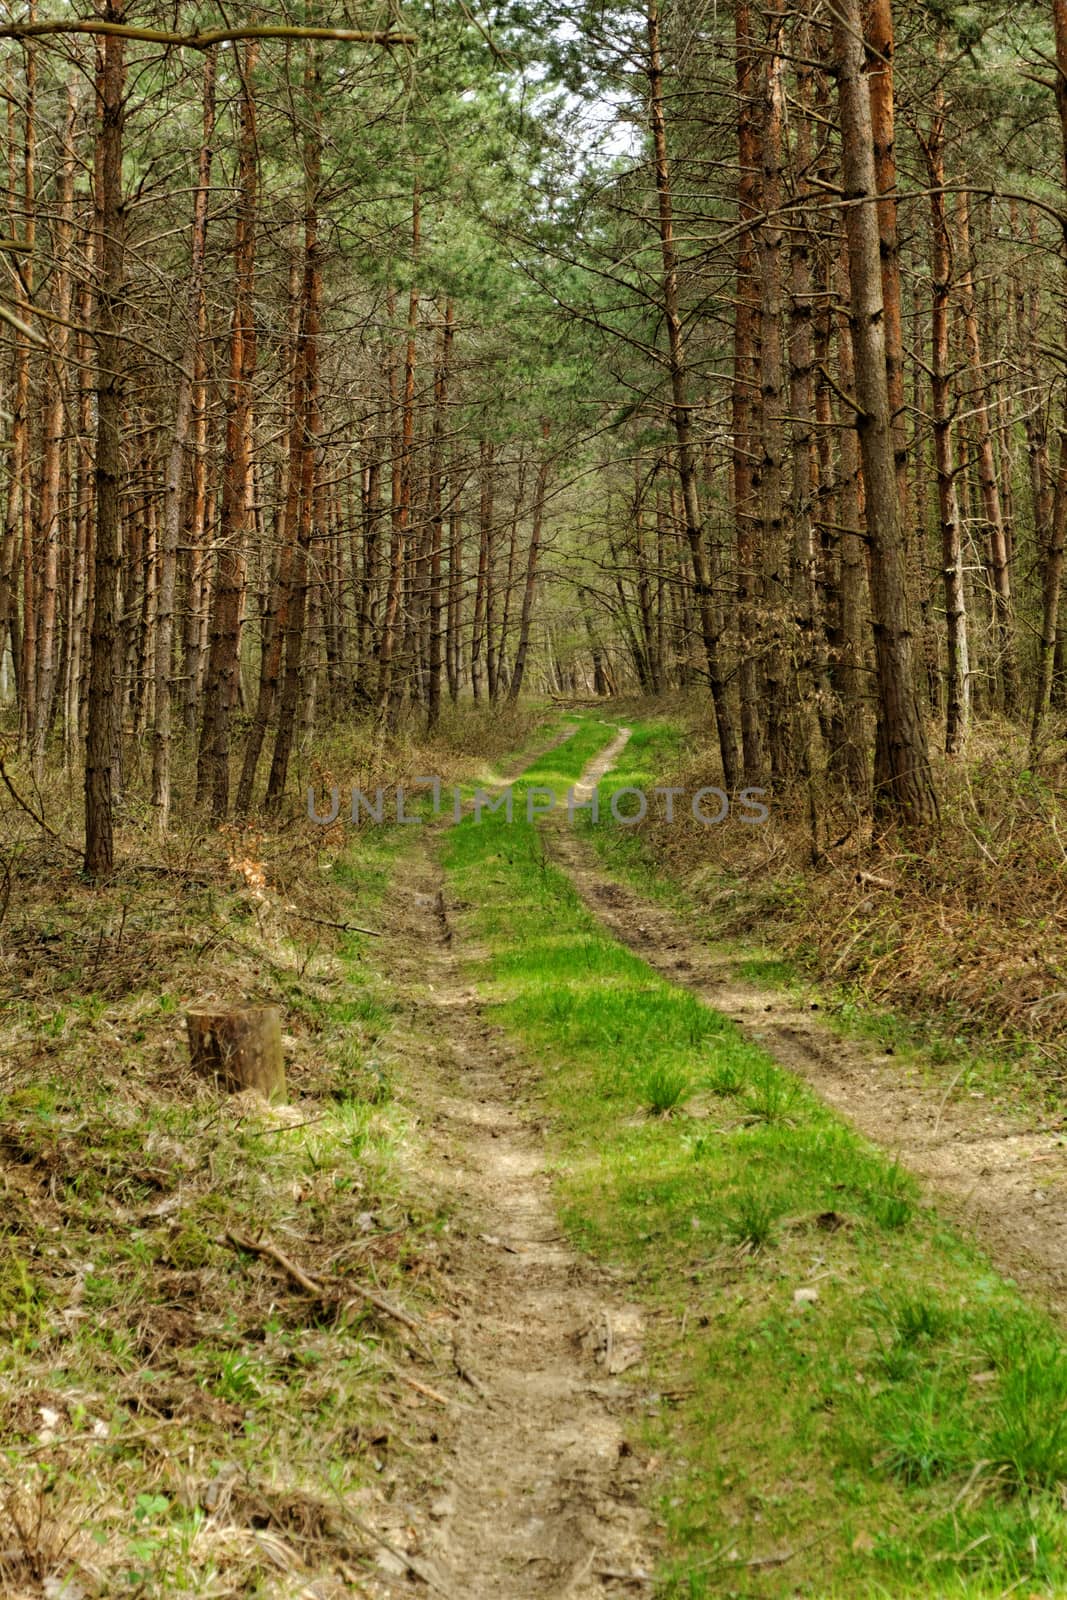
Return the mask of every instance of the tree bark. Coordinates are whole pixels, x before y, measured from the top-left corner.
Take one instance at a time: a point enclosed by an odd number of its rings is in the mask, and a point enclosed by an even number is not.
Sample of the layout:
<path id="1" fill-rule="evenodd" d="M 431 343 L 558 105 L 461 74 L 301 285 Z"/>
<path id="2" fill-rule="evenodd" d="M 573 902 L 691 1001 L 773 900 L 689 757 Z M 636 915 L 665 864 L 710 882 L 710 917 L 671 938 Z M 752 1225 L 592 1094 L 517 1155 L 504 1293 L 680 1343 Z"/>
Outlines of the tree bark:
<path id="1" fill-rule="evenodd" d="M 297 515 L 297 528 L 291 583 L 288 587 L 284 636 L 284 671 L 281 684 L 275 741 L 265 798 L 267 810 L 278 810 L 284 795 L 296 726 L 309 599 L 309 562 L 317 509 L 316 456 L 321 428 L 319 409 L 319 344 L 322 287 L 318 209 L 321 180 L 321 103 L 319 71 L 314 44 L 308 43 L 305 78 L 308 120 L 304 143 L 304 266 L 301 321 L 295 362 L 294 395 L 295 414 L 291 442 L 299 445 L 288 471 L 297 483 L 290 489 L 289 506 Z"/>
<path id="2" fill-rule="evenodd" d="M 210 49 L 204 59 L 202 99 L 203 118 L 193 210 L 189 284 L 186 311 L 187 326 L 164 489 L 163 533 L 156 615 L 155 705 L 152 744 L 152 800 L 158 833 L 166 833 L 170 816 L 173 685 L 172 672 L 175 596 L 185 482 L 186 459 L 192 420 L 195 371 L 200 340 L 200 311 L 204 290 L 205 255 L 215 120 L 216 53 Z"/>
<path id="3" fill-rule="evenodd" d="M 856 366 L 857 426 L 864 474 L 879 712 L 875 775 L 875 807 L 911 829 L 924 830 L 937 820 L 938 809 L 913 671 L 911 636 L 908 623 L 904 559 L 887 379 L 873 137 L 859 0 L 833 0 L 833 40 L 842 134 L 842 172 L 850 285 L 850 317 Z"/>
<path id="4" fill-rule="evenodd" d="M 992 579 L 997 669 L 1002 691 L 1002 705 L 1009 717 L 1018 712 L 1020 699 L 1008 538 L 1004 521 L 995 460 L 988 390 L 983 366 L 971 250 L 970 216 L 967 194 L 958 195 L 957 214 L 960 253 L 963 263 L 961 285 L 966 349 L 974 384 L 973 405 L 977 427 L 977 453 L 980 490 L 985 521 L 989 565 Z"/>
<path id="5" fill-rule="evenodd" d="M 269 618 L 264 619 L 257 704 L 245 745 L 235 805 L 236 816 L 246 817 L 253 803 L 258 766 L 279 687 L 291 605 L 299 519 L 306 410 L 306 356 L 304 272 L 295 248 L 290 268 L 290 404 L 287 457 L 282 466 L 277 519 L 274 534 L 277 553 L 277 569 L 271 597 Z"/>
<path id="6" fill-rule="evenodd" d="M 960 512 L 957 491 L 952 427 L 954 407 L 951 385 L 950 305 L 952 254 L 944 191 L 945 173 L 944 93 L 939 86 L 934 91 L 932 122 L 924 146 L 930 190 L 933 237 L 932 284 L 932 417 L 941 537 L 942 571 L 946 616 L 947 654 L 945 734 L 945 754 L 960 755 L 968 738 L 971 706 L 971 682 L 963 566 Z"/>
<path id="7" fill-rule="evenodd" d="M 57 178 L 58 213 L 55 231 L 55 281 L 52 307 L 57 318 L 52 337 L 53 356 L 44 424 L 44 448 L 38 516 L 41 553 L 39 632 L 35 711 L 33 715 L 33 762 L 37 783 L 43 782 L 45 747 L 51 721 L 59 665 L 58 594 L 62 512 L 60 496 L 65 450 L 67 359 L 72 299 L 71 255 L 74 223 L 75 129 L 77 110 L 77 84 L 72 80 L 67 84 L 62 157 Z"/>
<path id="8" fill-rule="evenodd" d="M 762 176 L 761 205 L 764 217 L 757 236 L 760 295 L 760 389 L 761 393 L 760 552 L 765 601 L 767 642 L 764 654 L 764 692 L 767 745 L 772 780 L 782 782 L 790 776 L 793 761 L 790 746 L 792 696 L 785 635 L 789 593 L 785 579 L 790 567 L 784 544 L 784 437 L 785 385 L 782 340 L 782 275 L 783 233 L 780 212 L 783 195 L 782 150 L 784 94 L 781 47 L 782 11 L 776 0 L 769 13 L 760 98 L 762 110 L 759 131 Z"/>
<path id="9" fill-rule="evenodd" d="M 758 588 L 756 528 L 759 476 L 756 466 L 756 438 L 759 413 L 757 356 L 759 301 L 755 288 L 755 247 L 753 230 L 746 228 L 739 238 L 737 255 L 732 390 L 732 450 L 733 506 L 736 532 L 740 718 L 743 775 L 746 783 L 757 784 L 763 780 L 765 763 L 759 690 L 759 649 L 756 607 Z M 747 0 L 738 0 L 735 9 L 735 43 L 738 132 L 738 221 L 742 226 L 759 212 L 759 142 L 755 114 L 758 57 L 752 33 L 751 9 Z"/>
<path id="10" fill-rule="evenodd" d="M 282 1044 L 280 1008 L 268 1005 L 189 1010 L 186 1015 L 191 1064 L 198 1073 L 231 1093 L 252 1089 L 273 1103 L 284 1102 L 288 1098 Z"/>
<path id="11" fill-rule="evenodd" d="M 430 631 L 427 694 L 427 731 L 432 732 L 439 722 L 441 705 L 441 686 L 446 604 L 442 589 L 443 512 L 441 479 L 454 315 L 450 299 L 446 305 L 434 386 L 434 410 L 429 514 L 430 520 L 429 585 Z"/>
<path id="12" fill-rule="evenodd" d="M 1048 549 L 1045 557 L 1042 600 L 1042 621 L 1035 694 L 1030 733 L 1030 759 L 1035 760 L 1040 750 L 1052 689 L 1067 526 L 1067 418 L 1061 423 L 1059 459 L 1054 493 Z M 1053 0 L 1056 58 L 1055 96 L 1063 154 L 1063 182 L 1067 189 L 1067 0 Z M 1067 247 L 1067 224 L 1064 224 L 1064 240 Z"/>
<path id="13" fill-rule="evenodd" d="M 209 802 L 213 819 L 223 821 L 229 810 L 231 717 L 239 696 L 240 622 L 246 572 L 246 545 L 250 516 L 253 410 L 252 387 L 256 366 L 254 291 L 258 153 L 253 77 L 256 67 L 258 46 L 254 40 L 247 44 L 241 69 L 241 119 L 239 143 L 238 210 L 234 247 L 234 300 L 231 328 L 225 455 L 210 645 L 197 773 L 197 803 Z"/>
<path id="14" fill-rule="evenodd" d="M 734 728 L 721 661 L 714 605 L 691 434 L 691 409 L 688 396 L 687 369 L 680 310 L 671 184 L 667 148 L 658 0 L 648 0 L 647 18 L 650 127 L 653 141 L 662 267 L 662 299 L 668 338 L 668 356 L 671 386 L 671 419 L 675 436 L 677 472 L 683 500 L 685 533 L 692 559 L 707 678 L 713 704 L 724 783 L 728 791 L 737 787 L 741 776 Z"/>
<path id="15" fill-rule="evenodd" d="M 100 187 L 97 201 L 99 282 L 96 323 L 96 515 L 93 598 L 85 773 L 85 833 L 84 872 L 95 881 L 112 873 L 114 862 L 113 813 L 113 770 L 119 732 L 117 683 L 118 599 L 122 563 L 121 498 L 122 464 L 124 260 L 123 146 L 125 69 L 125 44 L 121 35 L 110 35 L 101 42 L 102 68 L 99 77 L 97 150 Z M 108 0 L 102 16 L 109 22 L 124 22 L 124 0 Z"/>

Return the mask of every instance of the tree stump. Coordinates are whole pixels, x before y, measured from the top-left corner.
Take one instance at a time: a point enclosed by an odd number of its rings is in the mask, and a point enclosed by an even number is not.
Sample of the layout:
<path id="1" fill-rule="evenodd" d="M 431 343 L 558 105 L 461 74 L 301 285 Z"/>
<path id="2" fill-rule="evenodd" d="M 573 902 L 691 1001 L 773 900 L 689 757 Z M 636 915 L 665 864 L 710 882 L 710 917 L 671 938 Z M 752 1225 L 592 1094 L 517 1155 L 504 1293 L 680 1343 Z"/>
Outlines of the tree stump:
<path id="1" fill-rule="evenodd" d="M 277 1006 L 249 1006 L 215 1010 L 201 1009 L 186 1012 L 186 1019 L 191 1061 L 194 1069 L 231 1092 L 253 1088 L 270 1101 L 284 1102 L 287 1097 L 281 1034 L 281 1011 Z"/>

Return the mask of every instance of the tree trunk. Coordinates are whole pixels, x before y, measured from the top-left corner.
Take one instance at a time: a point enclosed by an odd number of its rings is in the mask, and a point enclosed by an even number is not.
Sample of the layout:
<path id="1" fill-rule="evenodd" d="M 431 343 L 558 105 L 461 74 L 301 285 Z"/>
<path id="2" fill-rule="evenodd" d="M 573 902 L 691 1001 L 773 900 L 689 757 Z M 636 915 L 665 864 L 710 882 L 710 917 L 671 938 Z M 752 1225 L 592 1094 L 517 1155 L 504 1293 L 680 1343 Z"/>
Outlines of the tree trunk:
<path id="1" fill-rule="evenodd" d="M 492 442 L 483 440 L 480 445 L 480 513 L 479 550 L 471 640 L 471 679 L 473 699 L 480 702 L 482 695 L 482 652 L 485 627 L 486 601 L 491 531 L 493 515 L 493 481 L 494 447 Z"/>
<path id="2" fill-rule="evenodd" d="M 284 636 L 284 672 L 281 685 L 275 741 L 265 798 L 267 810 L 277 810 L 284 795 L 296 726 L 309 599 L 309 561 L 317 511 L 316 456 L 320 431 L 318 370 L 322 283 L 320 260 L 318 208 L 321 179 L 321 105 L 320 80 L 315 46 L 308 42 L 305 77 L 308 122 L 304 140 L 304 266 L 301 321 L 295 362 L 293 443 L 298 443 L 297 455 L 290 462 L 289 510 L 297 515 L 297 530 L 291 585 L 288 590 Z"/>
<path id="3" fill-rule="evenodd" d="M 234 301 L 231 328 L 225 455 L 211 635 L 197 773 L 197 802 L 209 801 L 213 819 L 223 821 L 229 810 L 230 723 L 239 693 L 240 622 L 246 570 L 246 546 L 250 514 L 253 409 L 252 388 L 256 365 L 254 290 L 258 150 L 253 79 L 259 50 L 256 40 L 246 45 L 241 73 L 241 122 L 239 144 L 238 211 L 234 250 Z"/>
<path id="4" fill-rule="evenodd" d="M 227 1091 L 236 1092 L 252 1089 L 273 1103 L 285 1102 L 287 1095 L 281 1028 L 281 1009 L 268 1005 L 189 1010 L 186 1015 L 191 1064 L 197 1072 Z"/>
<path id="5" fill-rule="evenodd" d="M 986 527 L 987 547 L 993 590 L 995 649 L 1003 708 L 1010 717 L 1019 709 L 1019 689 L 1009 551 L 996 471 L 988 391 L 982 358 L 972 262 L 968 197 L 962 192 L 958 197 L 957 215 L 960 253 L 963 264 L 961 283 L 966 348 L 974 385 L 973 404 L 977 429 L 977 452 L 980 490 Z"/>
<path id="6" fill-rule="evenodd" d="M 954 405 L 951 387 L 950 306 L 952 255 L 944 191 L 945 128 L 943 92 L 939 85 L 934 91 L 933 117 L 924 148 L 930 185 L 933 234 L 932 289 L 932 416 L 941 539 L 942 567 L 946 615 L 947 657 L 945 741 L 946 755 L 960 755 L 966 743 L 970 723 L 971 685 L 960 519 L 952 429 Z"/>
<path id="7" fill-rule="evenodd" d="M 443 522 L 441 478 L 445 423 L 447 413 L 450 358 L 453 335 L 453 305 L 449 299 L 446 309 L 434 386 L 434 410 L 429 514 L 430 520 L 429 589 L 430 628 L 427 696 L 427 729 L 430 733 L 436 728 L 440 715 L 445 602 L 442 589 L 442 556 Z"/>
<path id="8" fill-rule="evenodd" d="M 270 605 L 270 617 L 264 621 L 257 702 L 245 746 L 235 805 L 237 817 L 246 817 L 252 805 L 259 762 L 277 695 L 281 674 L 283 651 L 287 644 L 299 520 L 306 411 L 306 355 L 304 274 L 295 248 L 290 270 L 290 407 L 287 458 L 282 467 L 279 495 L 280 500 L 274 537 L 277 551 L 277 568 Z"/>
<path id="9" fill-rule="evenodd" d="M 156 814 L 156 828 L 162 835 L 168 828 L 171 800 L 172 666 L 176 578 L 183 509 L 186 457 L 192 420 L 195 369 L 200 341 L 200 311 L 204 290 L 204 268 L 215 120 L 216 51 L 212 49 L 205 53 L 202 90 L 203 122 L 193 210 L 189 284 L 186 311 L 187 324 L 171 443 L 164 486 L 163 535 L 157 603 L 154 724 L 152 746 L 152 804 Z"/>
<path id="10" fill-rule="evenodd" d="M 736 530 L 740 721 L 744 781 L 755 785 L 763 780 L 765 763 L 759 695 L 757 602 L 758 592 L 756 527 L 759 486 L 755 444 L 759 411 L 756 349 L 759 323 L 759 302 L 755 289 L 755 233 L 747 228 L 739 238 L 737 253 L 732 391 L 732 426 L 733 508 Z M 735 9 L 735 41 L 738 132 L 738 221 L 742 226 L 759 212 L 759 144 L 755 113 L 758 57 L 752 35 L 751 10 L 747 0 L 738 0 Z"/>
<path id="11" fill-rule="evenodd" d="M 802 213 L 794 218 L 790 250 L 790 302 L 789 365 L 792 459 L 790 510 L 792 525 L 792 608 L 796 642 L 793 653 L 798 719 L 798 754 L 804 775 L 810 774 L 817 726 L 814 707 L 825 698 L 826 678 L 818 589 L 813 517 L 813 496 L 818 477 L 815 443 L 813 378 L 814 360 L 813 324 L 814 290 L 811 263 L 809 218 Z M 810 30 L 805 22 L 798 37 L 796 165 L 796 199 L 807 200 L 810 194 L 812 81 Z"/>
<path id="12" fill-rule="evenodd" d="M 790 740 L 792 696 L 785 635 L 785 618 L 789 597 L 785 582 L 789 562 L 784 547 L 784 374 L 782 340 L 782 268 L 783 232 L 780 218 L 783 184 L 782 128 L 784 103 L 783 64 L 781 53 L 782 12 L 776 0 L 769 13 L 760 98 L 761 110 L 759 137 L 762 174 L 761 203 L 764 219 L 756 235 L 760 291 L 760 389 L 761 393 L 760 550 L 768 637 L 764 657 L 764 692 L 767 745 L 772 779 L 780 782 L 789 777 L 792 766 Z"/>
<path id="13" fill-rule="evenodd" d="M 100 186 L 97 200 L 99 284 L 96 325 L 97 418 L 95 475 L 96 513 L 93 600 L 85 774 L 85 837 L 84 872 L 94 880 L 109 875 L 114 865 L 113 818 L 113 768 L 118 737 L 116 662 L 119 584 L 122 566 L 121 511 L 123 382 L 124 238 L 123 161 L 125 42 L 121 35 L 108 35 L 101 41 L 102 65 L 99 81 L 97 145 Z M 124 23 L 124 0 L 108 0 L 104 20 Z"/>
<path id="14" fill-rule="evenodd" d="M 841 708 L 838 752 L 848 792 L 857 804 L 866 805 L 870 798 L 870 766 L 868 758 L 866 729 L 867 679 L 865 668 L 864 632 L 867 608 L 866 559 L 863 530 L 864 492 L 858 439 L 851 415 L 841 418 L 837 498 L 840 514 L 839 628 L 836 643 L 836 674 Z M 842 395 L 851 398 L 855 389 L 855 371 L 851 330 L 846 320 L 840 328 L 838 370 Z M 847 304 L 848 286 L 844 263 L 840 264 L 839 299 Z"/>
<path id="15" fill-rule="evenodd" d="M 679 301 L 670 173 L 667 149 L 658 0 L 649 0 L 647 14 L 649 97 L 649 112 L 654 151 L 662 273 L 663 310 L 668 334 L 668 355 L 672 397 L 671 416 L 676 442 L 677 471 L 683 500 L 686 536 L 692 558 L 707 677 L 713 703 L 724 783 L 728 791 L 738 787 L 741 775 L 725 677 L 721 667 L 714 604 L 692 444 L 686 361 Z"/>
<path id="16" fill-rule="evenodd" d="M 1053 503 L 1049 543 L 1045 559 L 1042 601 L 1042 622 L 1036 687 L 1031 725 L 1030 752 L 1032 762 L 1039 753 L 1051 695 L 1067 526 L 1067 417 L 1060 432 L 1060 451 Z M 1064 158 L 1062 171 L 1064 184 L 1067 189 L 1067 0 L 1053 0 L 1056 55 L 1055 96 Z M 1064 239 L 1067 246 L 1067 224 L 1064 224 Z"/>
<path id="17" fill-rule="evenodd" d="M 850 284 L 850 316 L 856 366 L 857 427 L 864 473 L 879 711 L 876 768 L 875 806 L 910 828 L 925 829 L 937 819 L 938 809 L 914 678 L 887 377 L 871 108 L 867 85 L 859 0 L 833 0 L 833 39 L 842 133 L 842 171 Z"/>
<path id="18" fill-rule="evenodd" d="M 52 307 L 57 318 L 52 337 L 53 356 L 44 424 L 44 449 L 38 519 L 41 547 L 40 611 L 35 713 L 33 717 L 33 765 L 38 784 L 43 781 L 45 746 L 52 716 L 58 669 L 58 619 L 57 612 L 62 511 L 60 495 L 65 449 L 67 358 L 72 298 L 71 255 L 74 219 L 76 84 L 72 79 L 67 86 L 62 159 L 57 179 L 58 216 L 55 231 L 55 278 Z"/>
<path id="19" fill-rule="evenodd" d="M 451 463 L 449 505 L 449 561 L 446 651 L 446 664 L 450 699 L 453 704 L 458 703 L 462 674 L 462 588 L 463 580 L 461 484 L 458 452 L 453 445 L 450 455 Z"/>

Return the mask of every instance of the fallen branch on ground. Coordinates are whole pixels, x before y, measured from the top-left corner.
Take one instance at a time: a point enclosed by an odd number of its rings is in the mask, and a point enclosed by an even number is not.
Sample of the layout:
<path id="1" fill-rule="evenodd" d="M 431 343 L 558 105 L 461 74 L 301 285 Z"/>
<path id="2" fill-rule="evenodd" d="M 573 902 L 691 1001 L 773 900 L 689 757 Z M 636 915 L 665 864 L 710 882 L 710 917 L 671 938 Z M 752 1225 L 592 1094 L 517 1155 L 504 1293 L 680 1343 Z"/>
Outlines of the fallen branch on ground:
<path id="1" fill-rule="evenodd" d="M 332 1291 L 308 1273 L 267 1239 L 253 1240 L 229 1230 L 224 1238 L 231 1247 L 272 1261 L 295 1283 L 306 1292 L 320 1299 L 339 1298 L 338 1290 Z M 354 1299 L 360 1299 L 421 1338 L 419 1324 L 405 1312 L 394 1306 L 377 1294 L 358 1285 L 346 1284 L 343 1292 L 352 1296 L 347 1305 L 352 1305 Z"/>

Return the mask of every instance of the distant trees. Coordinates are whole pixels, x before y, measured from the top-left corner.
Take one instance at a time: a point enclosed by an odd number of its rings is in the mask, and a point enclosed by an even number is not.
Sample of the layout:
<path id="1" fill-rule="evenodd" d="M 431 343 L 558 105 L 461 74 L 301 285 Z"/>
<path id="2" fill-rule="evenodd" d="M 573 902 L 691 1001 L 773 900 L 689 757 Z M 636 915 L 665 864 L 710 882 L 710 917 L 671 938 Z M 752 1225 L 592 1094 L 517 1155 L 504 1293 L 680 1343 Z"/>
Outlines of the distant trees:
<path id="1" fill-rule="evenodd" d="M 1044 173 L 1063 166 L 1064 55 L 1049 80 L 1050 35 L 1065 27 L 1058 6 L 992 22 L 981 38 L 963 17 L 906 12 L 901 44 L 889 0 L 830 0 L 813 11 L 737 3 L 698 15 L 649 8 L 643 25 L 622 7 L 584 11 L 585 33 L 562 56 L 596 64 L 597 82 L 649 128 L 611 180 L 560 203 L 570 229 L 542 230 L 543 249 L 590 274 L 578 310 L 612 344 L 620 412 L 617 461 L 604 464 L 612 526 L 588 557 L 604 574 L 588 591 L 613 619 L 616 647 L 643 686 L 651 686 L 649 639 L 665 640 L 656 682 L 686 684 L 698 666 L 709 681 L 726 776 L 735 737 L 748 781 L 822 773 L 853 802 L 927 833 L 938 817 L 926 732 L 939 724 L 947 753 L 960 754 L 977 711 L 1031 724 L 1032 759 L 1039 756 L 1048 708 L 1067 706 L 1067 645 L 1058 612 L 1067 516 L 1067 475 L 1049 465 L 1048 418 L 1058 414 L 1062 366 L 1037 329 L 1063 296 L 1044 265 L 1063 245 L 1044 197 Z M 1002 92 L 998 64 L 1016 51 L 1030 88 Z M 694 497 L 699 498 L 711 581 L 692 545 Z M 661 579 L 650 589 L 646 528 L 656 525 Z M 621 501 L 630 461 L 639 465 L 633 511 Z M 704 667 L 708 632 L 715 642 L 715 672 Z"/>
<path id="2" fill-rule="evenodd" d="M 12 432 L 0 557 L 0 695 L 14 698 L 24 747 L 39 769 L 53 733 L 72 763 L 84 748 L 87 874 L 105 876 L 114 864 L 114 817 L 133 740 L 149 741 L 155 821 L 165 831 L 173 806 L 175 744 L 196 732 L 196 802 L 217 822 L 238 811 L 281 804 L 293 752 L 323 720 L 361 713 L 372 701 L 391 725 L 413 704 L 435 723 L 446 683 L 454 699 L 472 670 L 471 620 L 482 605 L 494 699 L 526 678 L 552 459 L 539 394 L 528 407 L 494 404 L 516 338 L 538 338 L 487 287 L 452 237 L 457 189 L 446 162 L 419 156 L 422 129 L 400 126 L 389 105 L 405 76 L 403 58 L 380 52 L 389 30 L 316 43 L 299 17 L 229 46 L 224 24 L 195 58 L 129 21 L 119 0 L 99 11 L 100 32 L 55 50 L 47 36 L 9 48 L 8 195 L 15 291 L 6 310 Z M 489 97 L 463 113 L 476 140 L 500 140 L 509 115 Z M 444 71 L 430 117 L 456 117 L 468 104 Z M 466 24 L 441 32 L 437 47 L 455 63 L 471 53 Z M 352 150 L 348 101 L 362 99 L 372 138 Z M 416 199 L 408 239 L 392 195 L 403 174 Z M 511 344 L 485 359 L 494 319 L 507 316 Z M 256 792 L 261 752 L 274 729 L 265 790 Z M 397 284 L 403 284 L 407 319 L 397 327 Z M 361 188 L 341 178 L 352 160 L 361 171 Z M 170 117 L 144 115 L 146 92 Z M 465 549 L 471 537 L 482 543 L 480 564 Z M 482 229 L 483 264 L 497 248 Z"/>
<path id="3" fill-rule="evenodd" d="M 215 822 L 280 805 L 318 727 L 367 716 L 387 732 L 414 714 L 431 726 L 464 694 L 498 703 L 530 690 L 707 687 L 726 784 L 822 778 L 848 804 L 928 832 L 937 817 L 927 731 L 957 756 L 979 715 L 1027 725 L 1035 761 L 1067 704 L 1067 638 L 1060 607 L 1067 510 L 1062 364 L 1045 328 L 1063 325 L 1061 194 L 1067 181 L 1067 15 L 1060 3 L 993 21 L 982 39 L 951 13 L 893 12 L 889 0 L 828 0 L 814 11 L 737 3 L 683 17 L 674 5 L 514 8 L 490 49 L 474 21 L 417 4 L 402 28 L 351 30 L 329 10 L 214 33 L 180 6 L 174 31 L 129 23 L 122 0 L 103 0 L 94 19 L 7 24 L 7 289 L 0 303 L 6 443 L 0 546 L 0 696 L 39 780 L 49 751 L 84 770 L 87 873 L 112 869 L 116 806 L 140 744 L 148 749 L 155 825 L 165 832 L 179 796 Z M 419 96 L 406 93 L 401 39 L 419 42 Z M 1014 50 L 1027 69 L 1006 93 L 996 64 Z"/>

